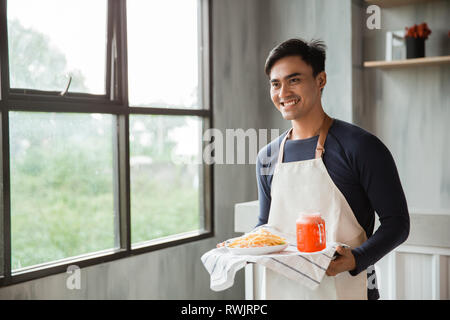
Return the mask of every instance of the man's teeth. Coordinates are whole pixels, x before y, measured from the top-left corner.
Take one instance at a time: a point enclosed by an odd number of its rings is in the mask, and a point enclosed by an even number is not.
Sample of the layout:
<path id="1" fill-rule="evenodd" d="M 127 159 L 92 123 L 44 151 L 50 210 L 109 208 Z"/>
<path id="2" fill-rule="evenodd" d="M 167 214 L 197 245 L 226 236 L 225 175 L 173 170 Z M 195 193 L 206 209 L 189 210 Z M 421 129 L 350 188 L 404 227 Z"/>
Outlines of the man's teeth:
<path id="1" fill-rule="evenodd" d="M 299 100 L 297 99 L 293 100 L 290 100 L 286 102 L 283 103 L 284 106 L 290 106 L 295 104 L 298 103 Z"/>

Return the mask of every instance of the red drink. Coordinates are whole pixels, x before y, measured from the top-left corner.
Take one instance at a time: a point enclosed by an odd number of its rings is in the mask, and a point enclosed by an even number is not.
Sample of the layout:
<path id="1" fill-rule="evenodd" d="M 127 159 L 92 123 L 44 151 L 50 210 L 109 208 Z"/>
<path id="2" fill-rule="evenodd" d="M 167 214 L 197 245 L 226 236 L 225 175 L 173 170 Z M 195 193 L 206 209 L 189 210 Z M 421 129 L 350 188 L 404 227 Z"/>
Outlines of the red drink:
<path id="1" fill-rule="evenodd" d="M 319 213 L 315 214 L 304 214 L 299 217 L 296 222 L 297 247 L 300 252 L 315 252 L 320 251 L 326 248 L 326 244 L 325 221 L 321 217 Z"/>

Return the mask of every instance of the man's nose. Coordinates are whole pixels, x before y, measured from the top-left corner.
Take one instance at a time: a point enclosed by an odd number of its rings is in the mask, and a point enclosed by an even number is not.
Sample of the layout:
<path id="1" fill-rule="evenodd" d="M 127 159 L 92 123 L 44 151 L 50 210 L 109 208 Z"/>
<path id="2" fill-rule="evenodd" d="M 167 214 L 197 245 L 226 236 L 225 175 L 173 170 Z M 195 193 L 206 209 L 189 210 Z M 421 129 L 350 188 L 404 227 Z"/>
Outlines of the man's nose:
<path id="1" fill-rule="evenodd" d="M 288 86 L 283 84 L 280 89 L 279 93 L 279 97 L 282 98 L 288 97 L 291 93 L 289 88 Z"/>

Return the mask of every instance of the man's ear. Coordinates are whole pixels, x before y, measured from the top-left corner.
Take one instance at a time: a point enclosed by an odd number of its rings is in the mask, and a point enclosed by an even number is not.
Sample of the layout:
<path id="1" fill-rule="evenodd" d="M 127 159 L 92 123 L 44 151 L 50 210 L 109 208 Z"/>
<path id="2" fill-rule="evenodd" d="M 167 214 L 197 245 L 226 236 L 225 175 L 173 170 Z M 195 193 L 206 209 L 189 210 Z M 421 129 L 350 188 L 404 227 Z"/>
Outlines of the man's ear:
<path id="1" fill-rule="evenodd" d="M 326 80 L 326 75 L 325 71 L 321 71 L 316 77 L 316 82 L 320 89 L 323 89 L 326 84 L 327 78 Z"/>

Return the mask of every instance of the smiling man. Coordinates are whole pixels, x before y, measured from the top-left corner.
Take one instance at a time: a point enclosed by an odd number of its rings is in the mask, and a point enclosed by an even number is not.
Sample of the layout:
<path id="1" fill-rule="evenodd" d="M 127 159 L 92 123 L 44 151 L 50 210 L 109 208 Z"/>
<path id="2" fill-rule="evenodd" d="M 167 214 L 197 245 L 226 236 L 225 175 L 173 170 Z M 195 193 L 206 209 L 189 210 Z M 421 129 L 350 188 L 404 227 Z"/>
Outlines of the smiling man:
<path id="1" fill-rule="evenodd" d="M 375 136 L 353 124 L 331 118 L 324 112 L 321 100 L 322 93 L 327 81 L 325 70 L 325 45 L 319 41 L 308 43 L 300 39 L 291 39 L 280 44 L 271 51 L 266 61 L 265 70 L 270 82 L 270 93 L 272 101 L 284 119 L 290 121 L 292 127 L 259 151 L 257 162 L 257 175 L 260 209 L 258 225 L 269 223 L 282 231 L 291 230 L 300 212 L 319 212 L 325 220 L 328 240 L 347 244 L 350 248 L 338 247 L 338 258 L 331 262 L 318 289 L 313 291 L 291 281 L 279 273 L 266 269 L 265 294 L 267 299 L 379 299 L 377 287 L 368 285 L 367 277 L 373 285 L 375 276 L 366 270 L 373 270 L 373 264 L 407 239 L 409 232 L 409 215 L 406 201 L 394 160 L 386 146 Z M 379 215 L 380 226 L 374 234 L 375 212 Z"/>

